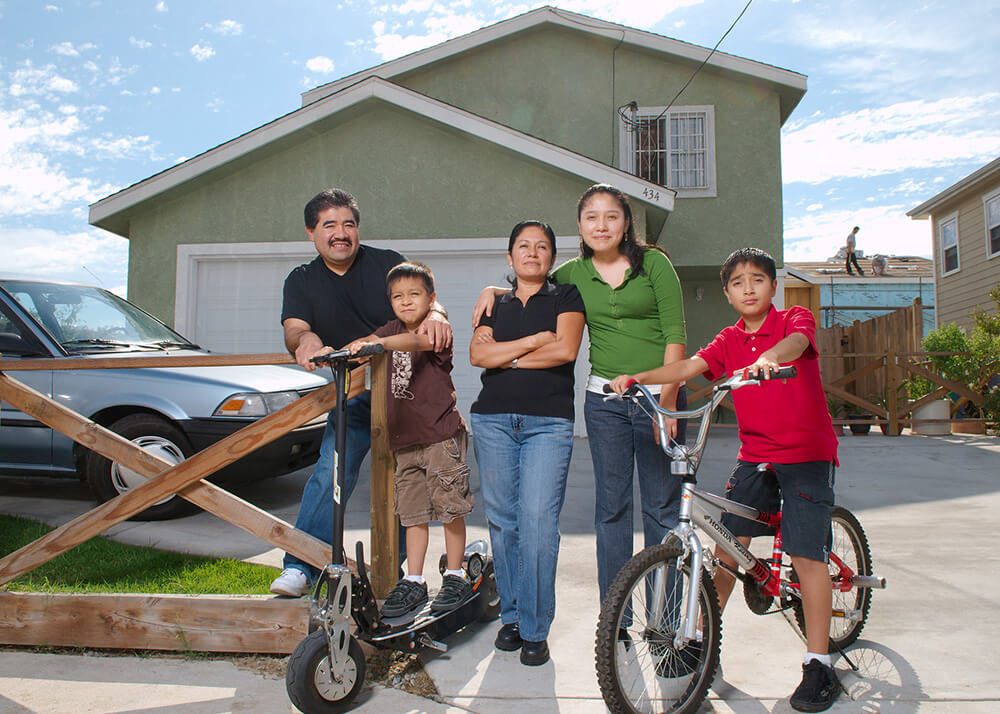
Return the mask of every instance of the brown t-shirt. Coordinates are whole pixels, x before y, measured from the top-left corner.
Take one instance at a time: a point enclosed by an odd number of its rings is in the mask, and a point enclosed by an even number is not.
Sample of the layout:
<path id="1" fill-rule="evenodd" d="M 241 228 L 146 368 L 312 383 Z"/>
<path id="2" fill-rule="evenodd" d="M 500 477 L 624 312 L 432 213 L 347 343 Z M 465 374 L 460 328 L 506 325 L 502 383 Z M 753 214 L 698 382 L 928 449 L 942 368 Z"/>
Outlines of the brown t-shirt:
<path id="1" fill-rule="evenodd" d="M 389 352 L 387 362 L 389 388 L 387 408 L 390 449 L 394 451 L 413 446 L 434 444 L 450 438 L 465 424 L 456 406 L 456 393 L 451 377 L 453 350 L 449 347 L 446 351 Z M 400 320 L 394 319 L 374 332 L 378 337 L 386 337 L 406 332 L 406 328 Z"/>

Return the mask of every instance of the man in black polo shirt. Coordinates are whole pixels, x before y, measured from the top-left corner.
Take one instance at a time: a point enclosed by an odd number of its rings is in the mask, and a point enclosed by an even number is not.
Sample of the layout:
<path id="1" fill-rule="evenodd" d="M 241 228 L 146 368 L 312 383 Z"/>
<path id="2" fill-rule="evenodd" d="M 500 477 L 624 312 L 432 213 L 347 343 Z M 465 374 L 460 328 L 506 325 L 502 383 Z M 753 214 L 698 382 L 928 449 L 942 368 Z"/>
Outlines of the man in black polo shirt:
<path id="1" fill-rule="evenodd" d="M 309 201 L 304 209 L 305 228 L 319 255 L 315 259 L 292 270 L 284 284 L 282 318 L 285 345 L 298 364 L 310 371 L 316 369 L 310 359 L 323 351 L 344 346 L 356 339 L 369 335 L 394 317 L 384 282 L 388 271 L 406 259 L 398 252 L 361 245 L 359 236 L 360 210 L 355 197 L 340 189 L 327 189 Z M 335 450 L 335 419 L 332 411 L 329 416 L 316 466 L 305 487 L 295 527 L 327 542 L 332 535 L 332 498 Z M 345 504 L 356 484 L 361 464 L 370 446 L 370 395 L 366 392 L 348 401 L 347 409 L 347 447 L 343 497 Z M 291 554 L 285 554 L 282 574 L 270 584 L 272 593 L 297 597 L 306 593 L 319 570 Z M 442 307 L 436 303 L 419 332 L 426 333 L 438 350 L 451 344 L 451 330 Z"/>

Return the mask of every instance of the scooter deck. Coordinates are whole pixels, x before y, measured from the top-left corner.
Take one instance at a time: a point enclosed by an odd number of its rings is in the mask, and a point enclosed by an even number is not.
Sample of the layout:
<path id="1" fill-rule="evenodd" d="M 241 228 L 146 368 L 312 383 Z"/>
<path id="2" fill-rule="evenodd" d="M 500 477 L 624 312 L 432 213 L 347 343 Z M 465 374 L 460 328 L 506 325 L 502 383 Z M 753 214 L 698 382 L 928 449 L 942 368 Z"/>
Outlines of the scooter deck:
<path id="1" fill-rule="evenodd" d="M 430 608 L 437 591 L 430 591 L 428 601 L 419 613 L 415 615 L 410 614 L 392 618 L 381 617 L 381 627 L 377 630 L 367 639 L 373 643 L 385 641 L 425 629 L 432 624 L 461 610 L 474 601 L 481 593 L 476 591 L 460 604 L 438 613 L 433 613 Z"/>

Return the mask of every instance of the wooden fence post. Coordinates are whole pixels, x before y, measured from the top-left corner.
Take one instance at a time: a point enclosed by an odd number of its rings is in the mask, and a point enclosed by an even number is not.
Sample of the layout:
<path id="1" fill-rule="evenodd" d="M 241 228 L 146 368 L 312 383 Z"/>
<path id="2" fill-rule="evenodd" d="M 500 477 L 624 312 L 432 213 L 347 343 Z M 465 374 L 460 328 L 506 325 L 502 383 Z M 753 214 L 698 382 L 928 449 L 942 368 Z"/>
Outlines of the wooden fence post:
<path id="1" fill-rule="evenodd" d="M 896 363 L 897 359 L 895 349 L 889 349 L 886 358 L 886 401 L 888 413 L 888 436 L 899 436 L 898 389 L 898 373 Z"/>
<path id="2" fill-rule="evenodd" d="M 393 479 L 394 479 L 395 461 L 390 447 L 387 420 L 388 375 L 386 365 L 388 353 L 371 358 L 371 501 L 370 506 L 371 528 L 371 583 L 377 598 L 384 598 L 397 582 L 399 561 L 398 519 L 395 514 Z"/>

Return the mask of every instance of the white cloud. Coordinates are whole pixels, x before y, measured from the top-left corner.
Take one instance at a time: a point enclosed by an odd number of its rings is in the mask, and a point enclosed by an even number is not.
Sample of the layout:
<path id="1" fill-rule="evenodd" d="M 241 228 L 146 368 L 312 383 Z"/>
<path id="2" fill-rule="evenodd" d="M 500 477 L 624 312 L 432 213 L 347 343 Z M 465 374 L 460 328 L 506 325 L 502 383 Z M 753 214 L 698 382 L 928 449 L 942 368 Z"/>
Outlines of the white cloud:
<path id="1" fill-rule="evenodd" d="M 56 54 L 73 57 L 79 56 L 79 52 L 70 41 L 66 41 L 50 47 L 50 50 Z"/>
<path id="2" fill-rule="evenodd" d="M 140 49 L 148 49 L 152 44 L 150 41 L 139 39 L 133 36 L 129 36 L 129 44 L 136 47 Z"/>
<path id="3" fill-rule="evenodd" d="M 61 12 L 61 8 L 58 6 L 49 4 L 44 7 L 45 11 L 50 12 Z"/>
<path id="4" fill-rule="evenodd" d="M 168 8 L 166 2 L 163 0 L 159 0 L 155 5 L 155 10 L 158 12 L 167 12 Z"/>
<path id="5" fill-rule="evenodd" d="M 1000 153 L 1000 128 L 990 119 L 1000 112 L 1000 93 L 988 93 L 975 97 L 954 97 L 933 101 L 918 100 L 851 112 L 828 118 L 820 117 L 786 124 L 782 141 L 783 181 L 816 184 L 839 178 L 869 177 L 922 168 L 942 167 L 964 162 L 989 160 Z"/>
<path id="6" fill-rule="evenodd" d="M 99 115 L 100 108 L 89 108 L 83 113 L 77 107 L 63 107 L 56 114 L 35 107 L 10 110 L 0 109 L 0 220 L 14 216 L 22 217 L 54 214 L 82 207 L 115 190 L 115 186 L 81 175 L 66 167 L 63 160 L 85 158 L 89 161 L 114 160 L 137 156 L 155 159 L 155 147 L 148 136 L 115 136 L 109 133 L 95 134 L 87 122 L 88 117 Z"/>
<path id="7" fill-rule="evenodd" d="M 15 97 L 27 95 L 41 95 L 53 97 L 53 93 L 71 93 L 79 90 L 79 86 L 70 79 L 60 75 L 55 66 L 50 64 L 36 69 L 30 61 L 25 61 L 24 66 L 11 73 L 8 88 L 9 93 Z"/>
<path id="8" fill-rule="evenodd" d="M 243 25 L 235 20 L 227 19 L 215 24 L 207 23 L 203 25 L 203 29 L 207 29 L 215 33 L 226 36 L 234 36 L 241 35 L 243 31 Z"/>
<path id="9" fill-rule="evenodd" d="M 194 44 L 189 50 L 190 54 L 199 62 L 207 60 L 216 54 L 214 49 L 209 45 Z"/>
<path id="10" fill-rule="evenodd" d="M 915 221 L 906 216 L 905 212 L 913 208 L 912 203 L 895 205 L 869 206 L 855 210 L 820 211 L 799 216 L 786 216 L 784 230 L 784 260 L 789 261 L 823 260 L 834 255 L 845 243 L 846 236 L 854 225 L 859 225 L 861 229 L 858 235 L 858 248 L 869 256 L 879 253 L 887 255 L 915 255 L 931 258 L 931 224 L 926 221 Z"/>
<path id="11" fill-rule="evenodd" d="M 335 66 L 333 60 L 324 56 L 317 56 L 307 60 L 305 66 L 309 71 L 327 74 L 334 72 Z"/>
<path id="12" fill-rule="evenodd" d="M 149 93 L 153 95 L 157 95 L 161 93 L 161 90 L 159 86 L 154 86 L 150 87 Z"/>
<path id="13" fill-rule="evenodd" d="M 42 228 L 18 228 L 2 227 L 4 238 L 5 272 L 19 277 L 71 281 L 100 285 L 123 296 L 127 272 L 128 242 L 123 238 L 96 228 L 65 234 Z"/>

